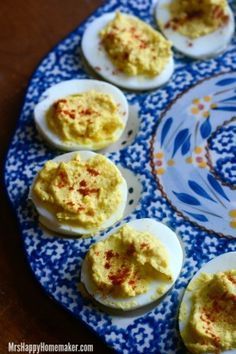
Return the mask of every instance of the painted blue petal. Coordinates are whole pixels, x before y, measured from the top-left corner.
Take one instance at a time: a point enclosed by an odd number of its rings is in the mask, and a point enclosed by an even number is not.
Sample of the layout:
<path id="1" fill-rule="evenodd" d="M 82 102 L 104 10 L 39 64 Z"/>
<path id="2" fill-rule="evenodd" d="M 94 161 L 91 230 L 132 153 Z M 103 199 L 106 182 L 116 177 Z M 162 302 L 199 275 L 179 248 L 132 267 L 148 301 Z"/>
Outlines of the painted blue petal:
<path id="1" fill-rule="evenodd" d="M 215 110 L 220 110 L 224 111 L 235 112 L 236 110 L 236 106 L 218 106 L 212 109 Z"/>
<path id="2" fill-rule="evenodd" d="M 177 135 L 174 142 L 174 147 L 172 157 L 173 158 L 175 154 L 178 150 L 183 144 L 185 141 L 189 133 L 189 129 L 184 129 L 180 131 Z"/>
<path id="3" fill-rule="evenodd" d="M 163 126 L 161 134 L 161 146 L 162 146 L 166 137 L 173 122 L 173 117 L 172 119 L 171 117 L 167 119 Z"/>
<path id="4" fill-rule="evenodd" d="M 210 200 L 216 203 L 216 201 L 205 191 L 206 190 L 202 188 L 197 182 L 190 180 L 189 179 L 188 183 L 191 189 L 197 194 L 202 197 Z"/>
<path id="5" fill-rule="evenodd" d="M 226 195 L 224 191 L 218 181 L 210 174 L 209 173 L 207 177 L 209 184 L 213 187 L 215 191 L 228 201 L 230 201 Z"/>
<path id="6" fill-rule="evenodd" d="M 236 82 L 236 79 L 234 78 L 226 78 L 228 79 L 224 79 L 217 82 L 216 85 L 220 86 L 224 86 L 229 85 Z"/>
<path id="7" fill-rule="evenodd" d="M 201 203 L 194 197 L 186 193 L 179 193 L 172 191 L 181 202 L 192 205 L 201 205 Z"/>
<path id="8" fill-rule="evenodd" d="M 234 100 L 236 100 L 236 96 L 232 96 L 232 97 L 219 101 L 220 102 L 226 102 Z"/>
<path id="9" fill-rule="evenodd" d="M 191 146 L 190 141 L 191 136 L 190 134 L 182 146 L 181 150 L 182 154 L 182 155 L 186 155 L 190 149 Z"/>
<path id="10" fill-rule="evenodd" d="M 188 212 L 184 210 L 183 211 L 191 216 L 195 219 L 202 222 L 207 222 L 208 220 L 206 216 L 202 214 L 199 214 Z"/>
<path id="11" fill-rule="evenodd" d="M 207 118 L 200 127 L 200 132 L 203 139 L 206 139 L 211 133 L 212 128 L 210 122 L 209 118 Z"/>

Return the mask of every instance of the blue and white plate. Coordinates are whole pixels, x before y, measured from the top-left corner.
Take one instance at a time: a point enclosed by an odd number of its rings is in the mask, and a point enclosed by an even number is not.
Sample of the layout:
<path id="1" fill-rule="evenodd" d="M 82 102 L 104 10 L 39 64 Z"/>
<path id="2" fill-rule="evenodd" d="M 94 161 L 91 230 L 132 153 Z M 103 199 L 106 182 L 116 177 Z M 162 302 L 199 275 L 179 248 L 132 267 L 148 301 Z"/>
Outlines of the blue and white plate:
<path id="1" fill-rule="evenodd" d="M 60 152 L 51 150 L 39 136 L 34 126 L 32 113 L 35 105 L 40 99 L 44 91 L 52 85 L 65 80 L 91 77 L 84 68 L 80 52 L 81 37 L 85 29 L 94 19 L 103 14 L 117 9 L 140 17 L 154 26 L 152 0 L 110 0 L 57 46 L 45 57 L 35 72 L 29 84 L 19 122 L 6 158 L 5 179 L 8 194 L 18 219 L 27 257 L 33 272 L 45 291 L 65 308 L 95 331 L 106 343 L 118 352 L 126 354 L 130 353 L 186 353 L 177 330 L 177 313 L 180 300 L 184 289 L 195 272 L 205 263 L 216 256 L 223 253 L 236 250 L 235 217 L 236 204 L 235 195 L 235 145 L 236 73 L 236 40 L 234 39 L 226 52 L 215 59 L 203 61 L 193 61 L 175 53 L 176 68 L 172 79 L 164 88 L 144 93 L 125 93 L 130 105 L 138 108 L 138 133 L 132 136 L 132 128 L 127 132 L 127 136 L 117 150 L 108 150 L 105 154 L 136 178 L 134 186 L 129 189 L 129 211 L 123 221 L 128 221 L 135 218 L 154 218 L 167 224 L 176 231 L 182 240 L 186 255 L 182 273 L 172 289 L 157 306 L 144 313 L 140 312 L 124 316 L 112 315 L 101 311 L 80 293 L 78 286 L 81 263 L 90 245 L 100 238 L 99 234 L 95 238 L 79 239 L 62 238 L 46 232 L 38 225 L 37 216 L 28 198 L 29 187 L 36 173 L 46 161 L 60 154 Z"/>
<path id="2" fill-rule="evenodd" d="M 156 177 L 160 188 L 163 194 L 173 206 L 177 212 L 201 227 L 209 231 L 220 235 L 236 237 L 236 110 L 236 72 L 226 73 L 202 81 L 175 99 L 167 109 L 163 115 L 152 142 L 152 157 L 151 161 L 153 173 Z"/>

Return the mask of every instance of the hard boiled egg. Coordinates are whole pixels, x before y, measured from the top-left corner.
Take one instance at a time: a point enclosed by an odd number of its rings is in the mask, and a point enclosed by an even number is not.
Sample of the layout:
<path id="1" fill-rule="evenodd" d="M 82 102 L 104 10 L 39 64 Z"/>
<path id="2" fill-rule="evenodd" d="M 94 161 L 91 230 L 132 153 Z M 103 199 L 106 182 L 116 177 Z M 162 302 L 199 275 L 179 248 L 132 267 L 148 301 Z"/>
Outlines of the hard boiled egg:
<path id="1" fill-rule="evenodd" d="M 59 149 L 67 151 L 76 151 L 81 149 L 98 150 L 112 144 L 120 138 L 125 128 L 128 118 L 128 104 L 125 95 L 116 87 L 108 83 L 97 80 L 77 80 L 75 79 L 62 82 L 51 87 L 44 92 L 40 102 L 35 106 L 34 113 L 34 118 L 36 126 L 39 131 L 49 144 Z M 82 143 L 80 138 L 80 142 L 63 140 L 58 134 L 49 127 L 46 116 L 48 112 L 57 101 L 67 98 L 68 96 L 85 93 L 85 92 L 94 91 L 100 93 L 110 95 L 117 106 L 117 114 L 121 119 L 123 126 L 116 129 L 112 137 L 108 135 L 106 140 L 94 141 L 90 143 Z M 99 119 L 99 116 L 94 118 Z M 112 116 L 111 118 L 111 125 L 112 123 Z"/>
<path id="2" fill-rule="evenodd" d="M 74 235 L 89 235 L 94 234 L 100 230 L 111 226 L 122 217 L 126 206 L 127 198 L 127 184 L 121 173 L 111 160 L 106 158 L 107 162 L 116 169 L 121 179 L 121 182 L 119 186 L 119 190 L 121 197 L 121 201 L 117 206 L 115 212 L 98 227 L 93 229 L 80 226 L 76 226 L 76 223 L 63 223 L 59 222 L 54 212 L 48 208 L 45 204 L 35 193 L 33 189 L 38 176 L 38 173 L 34 180 L 31 187 L 29 197 L 32 200 L 39 215 L 39 221 L 50 230 L 61 234 Z M 81 160 L 86 161 L 94 157 L 100 155 L 93 152 L 87 151 L 81 151 L 77 152 L 73 152 L 61 155 L 50 161 L 59 163 L 64 162 L 69 162 L 79 154 Z M 94 211 L 98 213 L 100 210 Z"/>
<path id="3" fill-rule="evenodd" d="M 155 11 L 155 16 L 159 27 L 165 36 L 172 42 L 174 47 L 181 52 L 187 56 L 198 59 L 202 59 L 215 56 L 219 54 L 225 50 L 229 43 L 234 33 L 235 26 L 234 21 L 234 16 L 229 6 L 227 8 L 228 21 L 223 25 L 213 32 L 193 39 L 182 34 L 176 29 L 173 29 L 169 24 L 172 19 L 169 7 L 173 0 L 158 0 Z"/>
<path id="4" fill-rule="evenodd" d="M 169 270 L 172 276 L 171 281 L 167 281 L 163 278 L 161 276 L 150 283 L 147 292 L 131 297 L 121 297 L 108 294 L 109 295 L 104 295 L 96 286 L 91 275 L 91 268 L 87 257 L 84 259 L 81 270 L 81 281 L 84 285 L 87 291 L 95 300 L 101 304 L 114 309 L 120 309 L 124 311 L 137 309 L 138 308 L 150 304 L 165 294 L 173 285 L 179 276 L 183 262 L 183 251 L 178 238 L 174 232 L 165 225 L 152 219 L 144 218 L 146 219 L 139 219 L 131 221 L 127 225 L 139 232 L 147 232 L 154 236 L 164 247 L 167 253 L 169 262 Z M 103 237 L 101 241 L 107 239 L 120 228 L 116 228 Z"/>
<path id="5" fill-rule="evenodd" d="M 236 252 L 230 252 L 221 255 L 213 259 L 204 265 L 193 277 L 188 285 L 183 297 L 180 308 L 179 319 L 179 325 L 180 333 L 184 342 L 185 342 L 185 338 L 183 334 L 185 329 L 188 324 L 191 312 L 193 308 L 192 301 L 192 295 L 197 291 L 198 287 L 198 282 L 201 275 L 213 275 L 217 273 L 224 272 L 236 269 Z M 236 349 L 229 350 L 222 350 L 219 352 L 226 354 L 236 354 Z M 218 346 L 217 351 L 221 349 Z"/>
<path id="6" fill-rule="evenodd" d="M 147 90 L 156 88 L 164 84 L 169 80 L 173 73 L 174 65 L 173 57 L 171 56 L 164 68 L 159 75 L 152 77 L 142 76 L 144 75 L 130 76 L 116 69 L 117 68 L 112 62 L 101 44 L 100 33 L 108 23 L 114 19 L 116 15 L 115 13 L 107 13 L 96 19 L 91 23 L 88 26 L 84 33 L 82 40 L 82 51 L 86 60 L 89 64 L 100 76 L 116 85 L 127 89 L 142 90 Z M 135 16 L 125 15 L 132 19 L 137 19 Z"/>

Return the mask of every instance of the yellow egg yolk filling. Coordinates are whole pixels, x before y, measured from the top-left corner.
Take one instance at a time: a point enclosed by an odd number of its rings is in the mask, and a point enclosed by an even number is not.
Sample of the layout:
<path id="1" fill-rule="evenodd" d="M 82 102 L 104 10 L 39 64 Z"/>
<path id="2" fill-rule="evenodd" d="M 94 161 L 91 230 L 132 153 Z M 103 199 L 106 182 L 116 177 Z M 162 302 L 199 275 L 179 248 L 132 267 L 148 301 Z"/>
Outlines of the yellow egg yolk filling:
<path id="1" fill-rule="evenodd" d="M 91 274 L 92 280 L 98 291 L 105 295 L 108 294 L 120 297 L 130 297 L 147 292 L 151 282 L 157 279 L 169 282 L 173 280 L 169 267 L 167 251 L 159 240 L 152 235 L 146 232 L 138 232 L 129 226 L 125 225 L 112 235 L 106 239 L 97 243 L 91 247 L 87 255 L 88 262 L 91 268 Z"/>
<path id="2" fill-rule="evenodd" d="M 171 57 L 171 44 L 159 33 L 150 26 L 140 20 L 121 13 L 117 11 L 115 18 L 110 22 L 105 27 L 100 33 L 101 43 L 111 60 L 118 70 L 130 76 L 141 75 L 153 77 L 161 73 Z"/>
<path id="3" fill-rule="evenodd" d="M 84 145 L 90 145 L 93 147 L 105 146 L 117 140 L 117 134 L 124 126 L 122 119 L 118 113 L 118 107 L 111 95 L 93 91 L 89 91 L 83 93 L 69 96 L 58 100 L 48 111 L 46 115 L 47 122 L 50 129 L 53 132 L 66 143 L 74 143 Z"/>
<path id="4" fill-rule="evenodd" d="M 78 155 L 69 162 L 59 162 L 48 161 L 39 173 L 33 188 L 33 192 L 40 201 L 44 204 L 45 208 L 52 212 L 56 217 L 59 222 L 66 224 L 82 227 L 88 229 L 98 229 L 116 211 L 121 202 L 122 198 L 120 188 L 122 182 L 122 178 L 117 168 L 101 155 L 97 155 L 83 162 Z"/>
<path id="5" fill-rule="evenodd" d="M 171 16 L 171 20 L 165 24 L 165 28 L 171 28 L 176 31 L 177 31 L 183 35 L 192 39 L 195 39 L 213 32 L 228 22 L 229 18 L 227 10 L 227 0 L 174 0 L 169 4 L 169 9 Z"/>
<path id="6" fill-rule="evenodd" d="M 236 270 L 229 271 L 218 273 L 213 275 L 201 274 L 199 278 L 195 281 L 191 290 L 193 291 L 192 300 L 192 309 L 188 323 L 182 334 L 186 345 L 189 350 L 194 353 L 218 353 L 224 350 L 236 348 Z"/>

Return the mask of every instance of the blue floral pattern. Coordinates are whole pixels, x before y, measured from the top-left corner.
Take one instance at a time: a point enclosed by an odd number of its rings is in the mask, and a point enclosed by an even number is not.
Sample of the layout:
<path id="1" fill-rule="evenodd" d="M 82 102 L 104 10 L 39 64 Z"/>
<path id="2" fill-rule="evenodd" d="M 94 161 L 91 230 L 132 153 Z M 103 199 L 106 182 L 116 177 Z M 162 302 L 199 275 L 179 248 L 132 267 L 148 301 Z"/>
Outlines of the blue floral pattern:
<path id="1" fill-rule="evenodd" d="M 217 75 L 198 83 L 179 96 L 163 113 L 151 143 L 152 156 L 151 163 L 153 174 L 163 194 L 180 214 L 203 228 L 222 236 L 236 237 L 235 225 L 234 221 L 236 196 L 234 184 L 235 180 L 235 148 L 236 136 L 235 124 L 236 98 L 235 94 L 236 84 L 236 72 Z"/>
<path id="2" fill-rule="evenodd" d="M 121 150 L 112 153 L 108 155 L 113 161 L 132 171 L 138 177 L 143 189 L 140 200 L 135 210 L 125 218 L 126 221 L 136 218 L 147 217 L 154 218 L 167 224 L 177 232 L 185 249 L 185 260 L 181 274 L 173 288 L 158 305 L 147 313 L 138 314 L 133 317 L 125 317 L 113 316 L 101 311 L 81 294 L 78 286 L 81 263 L 90 245 L 100 238 L 100 235 L 85 239 L 62 238 L 47 232 L 38 225 L 37 216 L 28 198 L 29 187 L 36 173 L 48 159 L 55 157 L 60 152 L 51 150 L 36 132 L 32 118 L 34 106 L 42 97 L 44 91 L 52 85 L 63 80 L 89 77 L 82 63 L 79 48 L 84 29 L 98 16 L 117 9 L 137 15 L 149 23 L 154 24 L 152 13 L 153 4 L 151 0 L 135 1 L 109 0 L 84 23 L 59 44 L 44 58 L 31 79 L 17 128 L 7 155 L 5 167 L 5 181 L 8 194 L 18 219 L 27 257 L 33 273 L 47 293 L 66 309 L 96 332 L 111 346 L 118 352 L 126 354 L 143 353 L 184 353 L 185 350 L 178 334 L 177 321 L 177 309 L 184 289 L 193 275 L 201 266 L 212 258 L 223 253 L 236 250 L 235 240 L 217 236 L 218 230 L 212 226 L 212 219 L 220 218 L 220 225 L 228 221 L 227 227 L 219 231 L 223 235 L 232 235 L 232 225 L 235 225 L 234 211 L 224 219 L 215 207 L 219 205 L 228 212 L 233 196 L 208 169 L 202 168 L 208 188 L 191 175 L 181 176 L 174 174 L 177 182 L 177 187 L 169 183 L 165 173 L 154 174 L 150 161 L 160 173 L 166 169 L 166 152 L 170 154 L 170 160 L 188 158 L 191 150 L 199 158 L 195 164 L 196 170 L 205 160 L 204 152 L 193 148 L 210 138 L 215 129 L 211 116 L 224 113 L 224 120 L 234 114 L 232 102 L 222 102 L 230 96 L 223 94 L 215 104 L 208 98 L 204 101 L 207 109 L 201 110 L 203 96 L 196 95 L 201 101 L 190 102 L 188 127 L 175 114 L 163 113 L 171 102 L 180 94 L 202 80 L 223 73 L 222 75 L 209 81 L 214 86 L 206 96 L 234 87 L 236 83 L 236 75 L 228 72 L 236 69 L 236 40 L 234 39 L 226 52 L 215 59 L 203 61 L 192 61 L 177 53 L 175 55 L 176 69 L 171 81 L 164 87 L 148 93 L 126 93 L 129 103 L 138 105 L 139 109 L 140 128 L 135 140 Z M 170 203 L 169 198 L 171 194 L 175 199 L 175 203 Z M 174 167 L 173 161 L 167 165 L 170 169 Z M 156 184 L 159 177 L 161 189 Z M 173 130 L 177 123 L 179 129 Z M 167 191 L 168 185 L 171 190 Z"/>
<path id="3" fill-rule="evenodd" d="M 209 164 L 212 170 L 215 174 L 218 179 L 222 181 L 222 184 L 228 185 L 231 189 L 236 189 L 236 124 L 235 126 L 236 117 L 234 117 L 228 122 L 226 122 L 217 129 L 208 140 L 207 152 L 207 156 L 209 160 Z M 231 103 L 231 105 L 236 103 L 236 95 L 234 98 L 235 102 Z M 230 102 L 228 100 L 225 102 Z M 232 108 L 235 106 L 231 106 Z"/>

